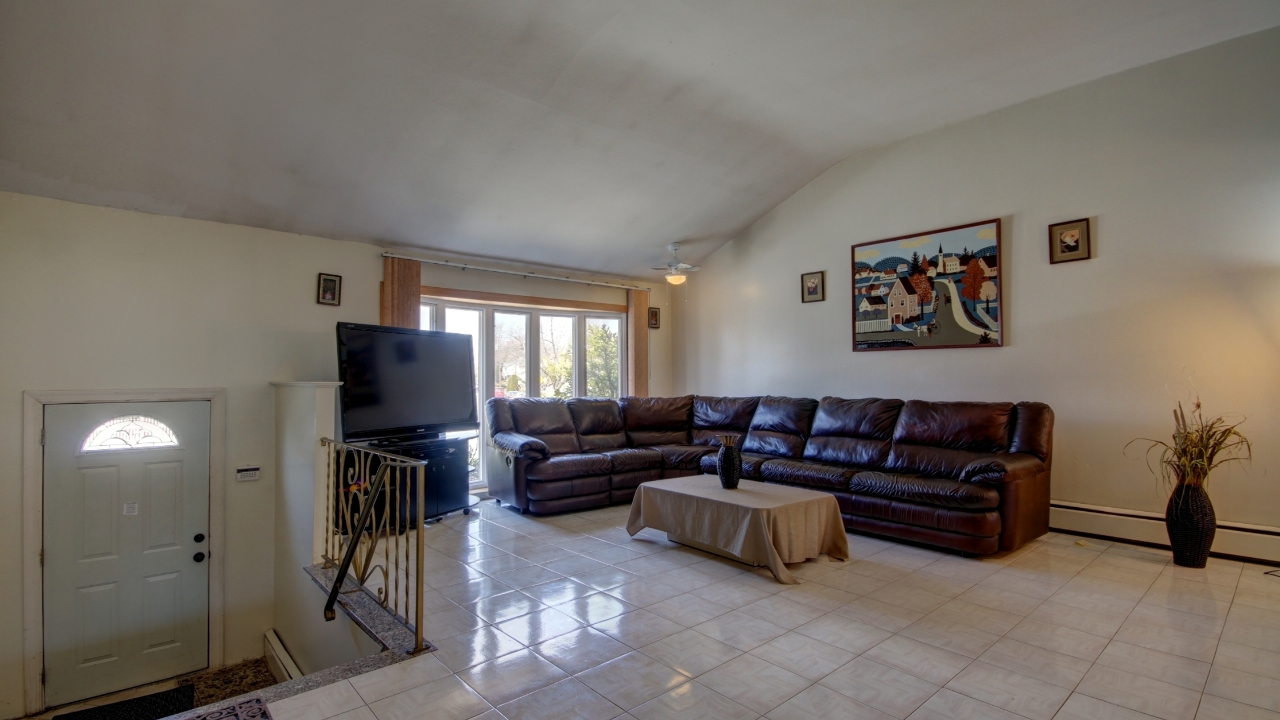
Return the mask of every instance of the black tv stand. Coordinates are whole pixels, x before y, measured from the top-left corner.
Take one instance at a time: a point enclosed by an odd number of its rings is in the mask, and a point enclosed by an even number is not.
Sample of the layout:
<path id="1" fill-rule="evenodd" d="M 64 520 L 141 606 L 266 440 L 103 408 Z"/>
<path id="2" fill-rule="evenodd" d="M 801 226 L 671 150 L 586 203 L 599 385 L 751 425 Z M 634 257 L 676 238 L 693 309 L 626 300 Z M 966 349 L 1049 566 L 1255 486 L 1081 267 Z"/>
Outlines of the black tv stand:
<path id="1" fill-rule="evenodd" d="M 478 498 L 469 494 L 469 472 L 467 446 L 470 437 L 446 438 L 442 435 L 430 438 L 415 435 L 407 442 L 394 443 L 390 439 L 367 443 L 369 447 L 385 453 L 400 456 L 409 461 L 426 463 L 424 506 L 424 519 L 431 520 L 461 509 L 466 514 L 470 514 L 470 507 L 478 503 Z"/>

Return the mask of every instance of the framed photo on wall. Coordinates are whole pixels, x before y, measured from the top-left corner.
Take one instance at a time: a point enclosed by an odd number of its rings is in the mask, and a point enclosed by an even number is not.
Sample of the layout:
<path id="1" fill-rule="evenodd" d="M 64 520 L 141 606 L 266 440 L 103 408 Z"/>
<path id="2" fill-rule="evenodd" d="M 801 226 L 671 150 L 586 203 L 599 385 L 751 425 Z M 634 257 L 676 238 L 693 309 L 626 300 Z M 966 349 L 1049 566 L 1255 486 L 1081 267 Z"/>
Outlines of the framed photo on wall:
<path id="1" fill-rule="evenodd" d="M 316 302 L 320 304 L 339 306 L 341 302 L 342 277 L 338 275 L 320 273 L 318 278 L 317 297 Z"/>
<path id="2" fill-rule="evenodd" d="M 660 308 L 656 307 L 648 307 L 648 325 L 649 329 L 660 329 Z"/>
<path id="3" fill-rule="evenodd" d="M 818 302 L 825 301 L 825 271 L 815 271 L 817 272 L 806 273 L 801 275 L 802 303 Z"/>
<path id="4" fill-rule="evenodd" d="M 1049 238 L 1049 258 L 1051 264 L 1055 264 L 1089 259 L 1091 255 L 1091 243 L 1088 218 L 1050 225 L 1048 230 Z"/>
<path id="5" fill-rule="evenodd" d="M 995 219 L 852 245 L 854 351 L 995 347 L 1003 344 L 1002 319 L 1006 311 L 1001 280 L 1001 220 Z"/>

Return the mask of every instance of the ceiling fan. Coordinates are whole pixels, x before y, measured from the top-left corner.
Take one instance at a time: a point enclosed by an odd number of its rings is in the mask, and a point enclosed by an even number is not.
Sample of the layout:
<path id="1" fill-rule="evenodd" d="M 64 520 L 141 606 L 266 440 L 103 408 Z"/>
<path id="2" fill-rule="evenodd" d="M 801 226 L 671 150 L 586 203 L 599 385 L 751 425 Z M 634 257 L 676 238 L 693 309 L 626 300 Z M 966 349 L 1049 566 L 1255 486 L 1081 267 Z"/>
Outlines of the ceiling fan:
<path id="1" fill-rule="evenodd" d="M 695 272 L 701 269 L 700 266 L 696 266 L 685 263 L 678 258 L 678 253 L 680 245 L 677 241 L 669 244 L 667 248 L 671 253 L 671 258 L 665 266 L 651 268 L 654 270 L 665 271 L 664 276 L 667 282 L 673 285 L 680 285 L 686 281 L 688 272 Z"/>

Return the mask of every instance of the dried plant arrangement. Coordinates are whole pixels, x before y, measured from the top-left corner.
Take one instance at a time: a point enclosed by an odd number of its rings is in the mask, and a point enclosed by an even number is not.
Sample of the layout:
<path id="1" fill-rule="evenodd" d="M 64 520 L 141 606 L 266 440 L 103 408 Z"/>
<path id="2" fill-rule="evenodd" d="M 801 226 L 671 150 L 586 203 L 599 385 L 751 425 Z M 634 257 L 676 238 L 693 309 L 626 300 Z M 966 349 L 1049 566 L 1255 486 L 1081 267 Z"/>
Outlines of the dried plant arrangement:
<path id="1" fill-rule="evenodd" d="M 1171 442 L 1147 438 L 1138 438 L 1127 444 L 1124 450 L 1135 444 L 1146 443 L 1145 459 L 1149 470 L 1164 481 L 1169 492 L 1169 500 L 1166 510 L 1166 524 L 1176 564 L 1189 567 L 1205 567 L 1216 530 L 1216 517 L 1205 487 L 1210 475 L 1215 469 L 1233 462 L 1248 464 L 1252 459 L 1252 444 L 1238 429 L 1245 419 L 1234 421 L 1222 415 L 1205 417 L 1201 403 L 1198 397 L 1188 414 L 1180 403 L 1173 412 L 1175 427 Z"/>

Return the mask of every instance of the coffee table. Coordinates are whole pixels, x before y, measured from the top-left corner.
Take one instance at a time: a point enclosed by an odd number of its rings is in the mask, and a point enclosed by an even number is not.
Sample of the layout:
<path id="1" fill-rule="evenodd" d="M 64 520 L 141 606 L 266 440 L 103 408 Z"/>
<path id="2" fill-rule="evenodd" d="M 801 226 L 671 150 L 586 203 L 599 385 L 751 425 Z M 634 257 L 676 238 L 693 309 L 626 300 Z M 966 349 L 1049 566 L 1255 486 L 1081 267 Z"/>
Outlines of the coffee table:
<path id="1" fill-rule="evenodd" d="M 633 536 L 645 527 L 667 532 L 669 540 L 750 564 L 768 566 L 779 583 L 793 584 L 798 582 L 786 567 L 786 563 L 799 563 L 826 553 L 831 559 L 846 560 L 849 556 L 848 543 L 836 498 L 829 493 L 742 479 L 737 489 L 724 489 L 715 475 L 699 475 L 647 482 L 639 486 L 633 500 L 626 529 Z"/>

